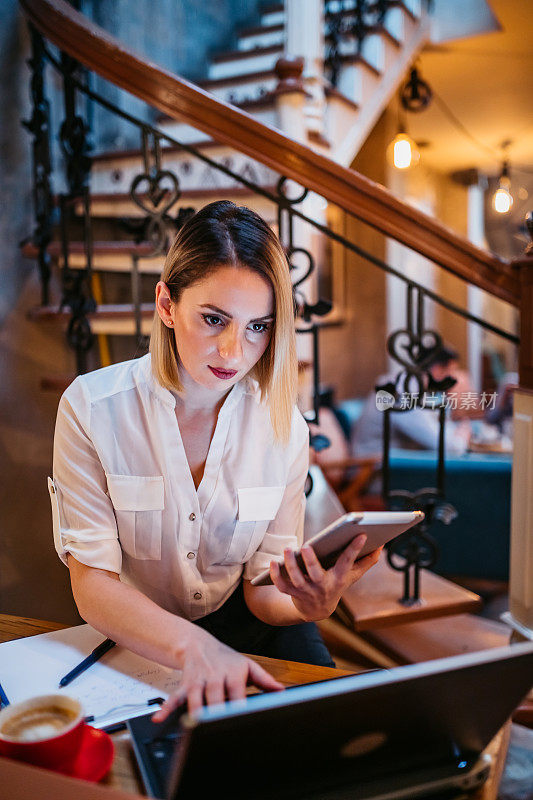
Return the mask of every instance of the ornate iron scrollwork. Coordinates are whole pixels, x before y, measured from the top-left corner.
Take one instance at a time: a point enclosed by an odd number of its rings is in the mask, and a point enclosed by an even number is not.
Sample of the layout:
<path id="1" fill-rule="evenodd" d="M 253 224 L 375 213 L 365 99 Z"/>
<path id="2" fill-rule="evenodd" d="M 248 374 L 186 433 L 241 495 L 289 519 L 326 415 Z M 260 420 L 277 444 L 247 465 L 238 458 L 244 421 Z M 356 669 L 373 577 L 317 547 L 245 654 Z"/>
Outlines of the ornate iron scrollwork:
<path id="1" fill-rule="evenodd" d="M 396 570 L 404 572 L 404 591 L 400 602 L 407 605 L 413 605 L 420 602 L 420 568 L 430 569 L 437 563 L 439 552 L 438 544 L 428 531 L 434 519 L 439 519 L 448 524 L 456 518 L 457 512 L 450 504 L 443 502 L 441 490 L 424 488 L 414 492 L 400 490 L 389 492 L 389 507 L 394 510 L 422 510 L 426 516 L 423 521 L 387 545 L 387 557 L 389 565 Z"/>
<path id="2" fill-rule="evenodd" d="M 448 525 L 458 514 L 450 504 L 444 502 L 445 474 L 445 421 L 444 393 L 457 382 L 451 376 L 437 381 L 429 371 L 433 359 L 442 347 L 442 340 L 438 332 L 425 328 L 424 313 L 424 291 L 408 283 L 407 292 L 407 320 L 406 327 L 392 333 L 388 338 L 387 349 L 392 358 L 403 367 L 394 380 L 376 386 L 377 396 L 383 403 L 384 422 L 383 427 L 383 464 L 382 468 L 384 500 L 388 508 L 407 510 L 422 510 L 426 516 L 422 522 L 391 543 L 388 548 L 388 560 L 392 568 L 404 572 L 404 593 L 400 602 L 410 605 L 420 601 L 420 569 L 434 566 L 438 557 L 438 546 L 428 531 L 434 519 L 438 519 Z M 419 408 L 429 413 L 439 411 L 439 434 L 436 479 L 437 488 L 425 488 L 413 493 L 405 491 L 390 491 L 390 460 L 391 414 L 409 413 L 413 408 Z"/>
<path id="3" fill-rule="evenodd" d="M 95 310 L 96 306 L 92 293 L 91 283 L 93 256 L 89 185 L 91 167 L 89 129 L 83 118 L 76 111 L 77 85 L 83 72 L 76 61 L 62 52 L 61 65 L 64 87 L 65 117 L 60 127 L 59 138 L 65 162 L 68 193 L 60 196 L 62 254 L 63 258 L 61 308 L 68 307 L 72 313 L 67 332 L 67 338 L 76 355 L 77 373 L 84 373 L 87 369 L 87 354 L 93 344 L 94 339 L 87 315 Z M 84 253 L 85 257 L 85 268 L 81 270 L 71 270 L 69 263 L 69 242 L 75 208 L 80 202 L 82 207 Z"/>
<path id="4" fill-rule="evenodd" d="M 90 152 L 92 148 L 89 137 L 89 129 L 83 118 L 76 111 L 76 101 L 77 93 L 76 82 L 81 68 L 75 60 L 62 52 L 61 63 L 64 85 L 65 117 L 59 132 L 59 137 L 61 148 L 65 158 L 67 180 L 70 197 L 78 197 L 83 195 L 88 186 L 91 168 Z"/>
<path id="5" fill-rule="evenodd" d="M 396 4 L 394 0 L 358 0 L 354 3 L 343 0 L 326 0 L 325 5 L 326 38 L 328 45 L 325 61 L 326 72 L 332 85 L 337 86 L 343 59 L 343 40 L 354 40 L 356 54 L 361 54 L 362 49 L 365 38 L 383 25 L 387 11 Z"/>
<path id="6" fill-rule="evenodd" d="M 168 212 L 177 202 L 181 195 L 180 183 L 176 174 L 170 170 L 162 168 L 162 160 L 161 137 L 154 131 L 143 125 L 141 130 L 144 171 L 134 178 L 130 187 L 130 196 L 133 202 L 145 213 L 143 220 L 127 223 L 128 227 L 136 232 L 136 241 L 149 241 L 152 245 L 151 256 L 166 254 L 173 235 L 195 211 L 194 208 L 179 208 L 174 219 Z M 138 350 L 144 351 L 147 347 L 147 338 L 142 333 L 141 292 L 140 287 L 139 259 L 136 255 L 132 257 L 131 283 L 135 328 Z"/>
<path id="7" fill-rule="evenodd" d="M 49 104 L 44 91 L 45 52 L 43 39 L 31 25 L 32 57 L 27 61 L 32 71 L 31 84 L 31 95 L 33 107 L 31 119 L 22 123 L 33 135 L 33 197 L 36 225 L 31 239 L 38 250 L 38 265 L 40 273 L 42 294 L 41 299 L 43 305 L 49 304 L 49 284 L 51 273 L 48 246 L 52 237 L 52 225 L 53 205 L 50 183 L 51 165 L 49 123 L 50 115 Z"/>
<path id="8" fill-rule="evenodd" d="M 178 177 L 171 170 L 161 168 L 161 146 L 159 134 L 143 126 L 142 133 L 142 148 L 144 167 L 144 171 L 133 179 L 130 188 L 130 196 L 132 200 L 146 215 L 145 221 L 146 225 L 143 229 L 144 238 L 153 245 L 152 255 L 164 254 L 168 249 L 170 236 L 169 225 L 176 227 L 176 221 L 172 220 L 168 212 L 176 203 L 181 195 L 181 191 Z M 184 209 L 179 210 L 183 217 Z"/>
<path id="9" fill-rule="evenodd" d="M 78 374 L 82 374 L 87 371 L 87 355 L 94 342 L 94 338 L 87 315 L 95 310 L 96 304 L 91 292 L 92 258 L 92 240 L 90 234 L 90 224 L 85 225 L 85 244 L 86 266 L 84 270 L 72 270 L 69 265 L 69 231 L 73 206 L 80 198 L 72 198 L 66 195 L 60 195 L 62 257 L 63 259 L 62 273 L 62 296 L 60 309 L 67 307 L 72 311 L 67 330 L 67 339 L 76 356 L 76 365 Z M 89 220 L 89 196 L 87 187 L 83 193 L 84 215 L 85 220 Z"/>
<path id="10" fill-rule="evenodd" d="M 293 294 L 296 315 L 306 323 L 311 323 L 317 317 L 323 317 L 330 311 L 332 306 L 328 300 L 320 299 L 314 304 L 308 303 L 304 295 L 299 288 L 311 275 L 317 268 L 312 254 L 306 248 L 295 246 L 293 207 L 304 201 L 308 194 L 308 190 L 304 188 L 296 197 L 292 198 L 288 195 L 288 179 L 282 176 L 277 183 L 278 209 L 278 227 L 279 237 L 285 249 L 290 269 L 294 273 L 298 269 L 292 260 L 295 255 L 303 256 L 307 261 L 303 274 L 293 281 Z M 319 360 L 319 337 L 320 327 L 314 323 L 304 328 L 295 328 L 298 334 L 312 335 L 313 359 L 313 413 L 306 415 L 307 423 L 319 425 L 320 395 Z M 322 434 L 310 435 L 310 445 L 317 453 L 330 446 L 330 440 Z"/>
<path id="11" fill-rule="evenodd" d="M 341 13 L 334 13 L 331 9 L 332 4 L 326 1 L 325 8 L 326 34 L 326 40 L 328 44 L 324 64 L 325 71 L 331 84 L 336 87 L 338 84 L 340 74 L 340 70 L 342 66 L 341 43 L 344 31 L 343 18 Z"/>

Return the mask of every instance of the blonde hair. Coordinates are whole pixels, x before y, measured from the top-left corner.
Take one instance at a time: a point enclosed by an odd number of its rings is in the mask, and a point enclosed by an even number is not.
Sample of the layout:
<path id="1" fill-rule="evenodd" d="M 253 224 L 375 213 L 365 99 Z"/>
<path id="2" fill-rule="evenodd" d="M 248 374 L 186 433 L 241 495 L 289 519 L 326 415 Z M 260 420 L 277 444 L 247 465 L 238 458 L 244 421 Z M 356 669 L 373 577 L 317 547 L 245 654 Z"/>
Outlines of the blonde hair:
<path id="1" fill-rule="evenodd" d="M 297 389 L 297 364 L 295 334 L 295 309 L 288 264 L 279 240 L 265 221 L 251 209 L 240 207 L 229 201 L 219 201 L 207 205 L 187 221 L 178 233 L 167 255 L 161 277 L 167 286 L 172 302 L 178 302 L 184 289 L 203 279 L 223 265 L 251 269 L 266 278 L 272 287 L 274 296 L 274 318 L 270 340 L 265 352 L 249 374 L 259 383 L 262 401 L 268 403 L 275 439 L 282 443 L 288 443 Z M 179 359 L 176 347 L 174 330 L 165 325 L 156 311 L 152 327 L 150 346 L 153 376 L 165 388 L 175 391 L 182 391 L 179 375 Z"/>

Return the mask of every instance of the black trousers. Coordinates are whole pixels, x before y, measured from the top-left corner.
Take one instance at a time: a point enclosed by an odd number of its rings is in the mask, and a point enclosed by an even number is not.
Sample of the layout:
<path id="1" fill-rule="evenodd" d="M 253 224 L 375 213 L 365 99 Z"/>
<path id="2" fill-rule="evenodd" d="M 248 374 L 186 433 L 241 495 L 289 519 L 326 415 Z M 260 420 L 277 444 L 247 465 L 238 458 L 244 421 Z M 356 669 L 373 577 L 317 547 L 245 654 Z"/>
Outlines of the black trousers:
<path id="1" fill-rule="evenodd" d="M 224 604 L 214 612 L 194 622 L 224 643 L 238 651 L 253 655 L 259 655 L 329 667 L 335 666 L 315 623 L 311 622 L 287 626 L 270 626 L 257 618 L 249 611 L 244 599 L 242 580 L 236 589 Z"/>

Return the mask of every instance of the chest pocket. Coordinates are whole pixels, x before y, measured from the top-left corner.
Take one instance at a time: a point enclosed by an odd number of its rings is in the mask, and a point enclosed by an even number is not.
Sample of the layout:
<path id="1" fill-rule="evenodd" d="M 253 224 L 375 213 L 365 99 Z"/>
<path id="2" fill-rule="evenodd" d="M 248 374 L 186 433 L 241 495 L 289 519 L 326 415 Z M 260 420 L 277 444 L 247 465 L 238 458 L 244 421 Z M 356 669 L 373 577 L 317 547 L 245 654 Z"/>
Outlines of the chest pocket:
<path id="1" fill-rule="evenodd" d="M 273 487 L 257 487 L 237 489 L 238 501 L 238 512 L 234 530 L 226 555 L 220 563 L 225 564 L 245 563 L 258 548 L 271 521 L 275 518 L 280 506 L 286 486 L 275 486 Z"/>
<path id="2" fill-rule="evenodd" d="M 144 560 L 161 558 L 162 514 L 164 506 L 164 485 L 163 476 L 150 477 L 113 475 L 106 475 L 109 495 L 114 507 L 121 547 L 128 554 L 134 558 Z"/>

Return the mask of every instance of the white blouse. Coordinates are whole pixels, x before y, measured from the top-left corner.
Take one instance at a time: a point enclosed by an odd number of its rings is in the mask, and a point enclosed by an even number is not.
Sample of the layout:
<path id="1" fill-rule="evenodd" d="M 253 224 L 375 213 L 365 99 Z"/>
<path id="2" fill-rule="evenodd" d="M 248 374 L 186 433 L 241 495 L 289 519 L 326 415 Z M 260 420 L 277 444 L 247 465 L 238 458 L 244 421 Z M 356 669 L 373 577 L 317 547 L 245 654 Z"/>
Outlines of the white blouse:
<path id="1" fill-rule="evenodd" d="M 290 441 L 286 447 L 274 442 L 268 407 L 262 403 L 256 381 L 244 380 L 232 387 L 219 413 L 200 485 L 195 489 L 175 415 L 175 397 L 152 377 L 150 354 L 142 358 L 110 366 L 76 378 L 61 398 L 55 429 L 53 479 L 48 481 L 52 507 L 55 548 L 64 563 L 68 552 L 85 565 L 115 572 L 163 608 L 193 621 L 217 609 L 229 597 L 243 575 L 247 579 L 253 578 L 287 547 L 295 547 L 302 542 L 305 503 L 304 486 L 308 468 L 308 428 L 300 412 L 294 408 Z"/>

